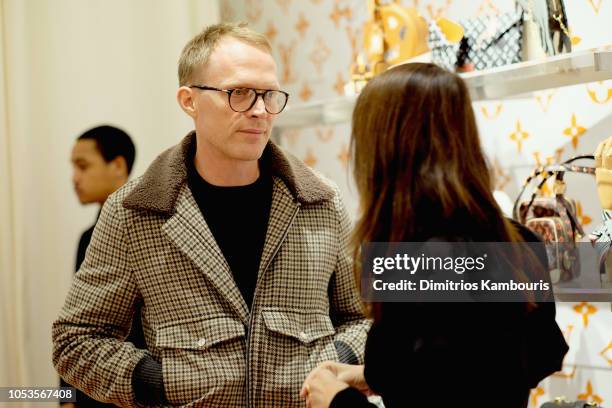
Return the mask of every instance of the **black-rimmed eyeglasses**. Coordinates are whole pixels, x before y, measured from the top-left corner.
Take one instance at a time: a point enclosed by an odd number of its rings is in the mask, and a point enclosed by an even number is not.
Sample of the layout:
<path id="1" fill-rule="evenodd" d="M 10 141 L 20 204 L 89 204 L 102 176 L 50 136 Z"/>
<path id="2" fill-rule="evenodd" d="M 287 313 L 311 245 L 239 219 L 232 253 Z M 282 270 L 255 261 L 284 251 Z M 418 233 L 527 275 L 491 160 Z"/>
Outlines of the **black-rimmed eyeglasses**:
<path id="1" fill-rule="evenodd" d="M 265 110 L 271 114 L 279 114 L 285 107 L 289 97 L 289 93 L 278 90 L 257 90 L 249 88 L 221 89 L 208 86 L 190 85 L 189 88 L 196 88 L 202 90 L 209 90 L 227 93 L 230 107 L 234 112 L 245 112 L 250 110 L 255 104 L 258 97 L 261 96 L 264 102 Z"/>

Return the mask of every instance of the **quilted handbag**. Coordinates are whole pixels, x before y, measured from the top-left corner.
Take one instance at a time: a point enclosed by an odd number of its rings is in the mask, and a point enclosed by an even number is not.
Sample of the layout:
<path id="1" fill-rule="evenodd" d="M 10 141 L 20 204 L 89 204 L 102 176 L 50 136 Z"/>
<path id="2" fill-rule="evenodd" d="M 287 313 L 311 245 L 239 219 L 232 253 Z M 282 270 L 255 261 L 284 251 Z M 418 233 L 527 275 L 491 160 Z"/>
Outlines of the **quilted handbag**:
<path id="1" fill-rule="evenodd" d="M 467 71 L 488 69 L 515 63 L 521 61 L 521 55 L 523 28 L 523 12 L 520 8 L 515 11 L 501 14 L 496 16 L 485 16 L 458 21 L 464 28 L 464 37 L 458 42 L 451 42 L 444 35 L 436 22 L 431 22 L 429 30 L 429 45 L 432 51 L 432 61 L 450 70 L 463 72 Z"/>
<path id="2" fill-rule="evenodd" d="M 581 225 L 576 215 L 576 204 L 565 197 L 565 184 L 562 178 L 566 172 L 576 172 L 590 174 L 594 174 L 594 168 L 572 165 L 573 161 L 586 158 L 593 158 L 593 156 L 580 156 L 569 160 L 559 165 L 536 169 L 532 175 L 526 181 L 514 205 L 514 218 L 532 231 L 541 236 L 545 244 L 548 257 L 550 274 L 552 283 L 569 281 L 579 276 L 580 272 L 580 263 L 576 241 L 585 235 Z M 553 175 L 555 179 L 554 197 L 537 197 L 538 192 Z M 522 203 L 521 198 L 526 188 L 534 180 L 539 180 L 539 184 L 529 200 Z"/>

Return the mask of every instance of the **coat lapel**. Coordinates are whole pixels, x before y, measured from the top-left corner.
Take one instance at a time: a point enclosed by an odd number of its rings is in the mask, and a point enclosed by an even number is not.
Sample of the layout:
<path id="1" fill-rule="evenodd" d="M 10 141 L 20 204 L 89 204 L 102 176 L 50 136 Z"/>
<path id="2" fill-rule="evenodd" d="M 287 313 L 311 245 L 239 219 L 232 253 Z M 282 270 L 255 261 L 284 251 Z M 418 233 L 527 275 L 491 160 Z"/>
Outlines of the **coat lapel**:
<path id="1" fill-rule="evenodd" d="M 179 194 L 174 214 L 166 222 L 162 228 L 164 232 L 179 250 L 185 254 L 203 273 L 229 303 L 244 323 L 248 323 L 248 308 L 233 278 L 231 270 L 202 215 L 189 189 L 185 183 Z"/>
<path id="2" fill-rule="evenodd" d="M 259 268 L 258 276 L 261 277 L 266 268 L 272 261 L 278 249 L 286 236 L 286 233 L 290 227 L 294 217 L 300 206 L 298 202 L 294 200 L 290 192 L 282 181 L 275 177 L 272 198 L 272 202 L 268 224 L 267 232 Z"/>

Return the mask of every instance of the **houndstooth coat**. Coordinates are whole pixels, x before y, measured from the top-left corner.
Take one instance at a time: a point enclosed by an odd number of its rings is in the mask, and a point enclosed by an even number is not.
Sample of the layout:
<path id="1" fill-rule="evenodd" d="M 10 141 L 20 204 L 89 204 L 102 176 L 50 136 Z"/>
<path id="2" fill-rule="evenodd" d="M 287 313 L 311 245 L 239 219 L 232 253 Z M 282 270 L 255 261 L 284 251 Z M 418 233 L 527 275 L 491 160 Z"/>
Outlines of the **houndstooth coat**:
<path id="1" fill-rule="evenodd" d="M 347 246 L 349 221 L 338 192 L 299 161 L 269 142 L 263 156 L 272 162 L 273 192 L 269 221 L 251 314 L 234 282 L 231 272 L 186 183 L 186 157 L 196 135 L 192 132 L 178 145 L 161 154 L 143 176 L 129 183 L 110 197 L 104 206 L 84 262 L 73 283 L 59 317 L 53 326 L 53 362 L 61 376 L 97 399 L 125 406 L 136 406 L 131 380 L 135 365 L 147 353 L 162 363 L 165 393 L 171 404 L 195 407 L 301 407 L 305 405 L 298 395 L 303 379 L 321 361 L 339 359 L 335 345 L 341 344 L 354 352 L 361 362 L 369 322 L 365 320 L 353 277 Z M 143 302 L 142 319 L 148 350 L 139 350 L 122 341 L 128 334 L 135 304 Z"/>

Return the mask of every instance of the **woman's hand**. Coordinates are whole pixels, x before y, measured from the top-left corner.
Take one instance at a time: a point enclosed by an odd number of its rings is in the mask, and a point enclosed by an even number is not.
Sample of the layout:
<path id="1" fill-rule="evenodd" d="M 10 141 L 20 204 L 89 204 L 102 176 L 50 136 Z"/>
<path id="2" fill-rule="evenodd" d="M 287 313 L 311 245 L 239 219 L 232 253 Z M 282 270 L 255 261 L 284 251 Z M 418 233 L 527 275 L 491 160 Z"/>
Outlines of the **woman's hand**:
<path id="1" fill-rule="evenodd" d="M 339 380 L 348 384 L 349 386 L 358 390 L 367 396 L 375 395 L 370 389 L 364 377 L 364 365 L 351 365 L 330 361 L 320 363 L 319 367 L 326 368 L 335 374 Z"/>
<path id="2" fill-rule="evenodd" d="M 307 399 L 308 407 L 327 407 L 331 402 L 336 393 L 350 386 L 358 390 L 367 396 L 374 395 L 367 384 L 364 377 L 364 365 L 349 365 L 331 361 L 327 361 L 322 363 L 314 370 L 310 374 L 305 381 L 300 394 L 301 397 Z M 308 398 L 311 394 L 312 398 Z M 315 405 L 320 403 L 322 405 Z M 327 384 L 322 383 L 327 382 Z"/>
<path id="3" fill-rule="evenodd" d="M 328 408 L 337 393 L 349 387 L 347 383 L 339 380 L 335 373 L 327 368 L 320 365 L 311 372 L 306 379 L 300 392 L 300 397 L 306 400 L 307 408 Z"/>
<path id="4" fill-rule="evenodd" d="M 600 143 L 595 152 L 596 170 L 596 178 L 598 194 L 602 208 L 608 210 L 612 210 L 612 137 Z"/>

